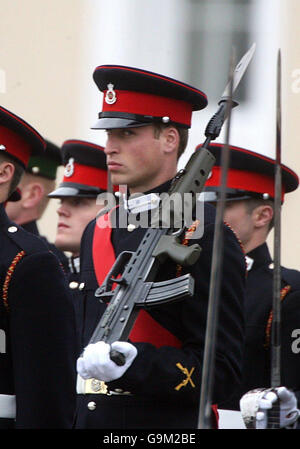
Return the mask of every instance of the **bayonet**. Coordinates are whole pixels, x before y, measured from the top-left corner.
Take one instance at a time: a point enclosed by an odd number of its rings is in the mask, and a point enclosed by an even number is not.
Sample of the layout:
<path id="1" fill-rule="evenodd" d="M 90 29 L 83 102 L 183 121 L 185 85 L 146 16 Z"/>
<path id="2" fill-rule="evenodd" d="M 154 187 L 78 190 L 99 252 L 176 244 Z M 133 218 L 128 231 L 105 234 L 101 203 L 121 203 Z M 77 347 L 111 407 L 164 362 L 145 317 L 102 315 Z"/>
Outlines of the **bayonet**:
<path id="1" fill-rule="evenodd" d="M 229 91 L 229 87 L 232 91 L 232 96 L 239 84 L 252 58 L 255 51 L 256 44 L 254 42 L 251 47 L 244 55 L 234 69 L 231 80 L 228 83 L 224 91 L 218 104 L 220 109 L 216 112 L 210 120 L 206 128 L 205 132 L 206 140 L 203 145 L 203 147 L 207 148 L 211 140 L 215 140 L 219 135 L 221 131 L 223 124 L 227 117 L 226 114 L 229 110 L 227 107 L 227 102 L 230 101 L 231 103 L 231 108 L 236 106 L 239 104 L 231 98 L 230 100 Z"/>
<path id="2" fill-rule="evenodd" d="M 281 386 L 281 309 L 281 220 L 282 183 L 281 166 L 281 52 L 279 48 L 277 56 L 276 102 L 276 154 L 275 169 L 274 222 L 274 234 L 273 261 L 274 265 L 273 272 L 273 293 L 272 314 L 273 312 L 271 339 L 271 387 L 274 388 Z M 268 428 L 280 428 L 280 411 L 279 398 L 268 413 Z"/>
<path id="3" fill-rule="evenodd" d="M 230 92 L 232 89 L 232 94 L 234 93 L 240 82 L 253 56 L 255 51 L 256 45 L 257 44 L 253 43 L 249 50 L 246 52 L 234 69 L 234 71 L 232 77 L 232 83 L 229 81 L 224 91 L 218 104 L 230 98 Z"/>
<path id="4" fill-rule="evenodd" d="M 277 84 L 276 88 L 277 92 L 276 109 L 276 153 L 275 176 L 274 216 L 274 259 L 273 282 L 273 309 L 272 332 L 272 345 L 271 349 L 272 353 L 271 366 L 271 387 L 277 387 L 281 385 L 280 372 L 280 349 L 281 345 L 280 338 L 281 306 L 280 302 L 281 280 L 281 270 L 280 266 L 281 254 L 281 201 L 282 191 L 281 168 L 281 54 L 279 49 L 277 59 Z"/>
<path id="5" fill-rule="evenodd" d="M 217 203 L 214 237 L 212 258 L 210 287 L 209 296 L 204 350 L 202 374 L 200 403 L 198 429 L 207 429 L 211 427 L 211 410 L 214 374 L 216 340 L 218 317 L 219 302 L 223 261 L 223 248 L 224 244 L 223 227 L 223 221 L 226 196 L 227 176 L 229 165 L 229 142 L 231 118 L 231 112 L 233 103 L 232 99 L 234 75 L 234 55 L 232 51 L 229 72 L 229 87 L 226 103 L 226 115 L 227 119 L 225 144 L 222 150 L 221 161 L 222 172 L 221 173 L 221 192 L 220 199 Z"/>

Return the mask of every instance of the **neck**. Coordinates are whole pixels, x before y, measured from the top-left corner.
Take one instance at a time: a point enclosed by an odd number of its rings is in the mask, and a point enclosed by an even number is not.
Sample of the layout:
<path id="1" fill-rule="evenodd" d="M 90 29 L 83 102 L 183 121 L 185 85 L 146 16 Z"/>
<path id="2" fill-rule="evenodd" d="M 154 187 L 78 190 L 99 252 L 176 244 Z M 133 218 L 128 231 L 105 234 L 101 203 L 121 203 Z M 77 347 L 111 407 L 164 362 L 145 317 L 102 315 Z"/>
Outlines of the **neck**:
<path id="1" fill-rule="evenodd" d="M 244 249 L 245 253 L 247 254 L 256 248 L 260 246 L 264 243 L 266 242 L 266 235 L 255 235 L 247 242 L 242 242 Z"/>

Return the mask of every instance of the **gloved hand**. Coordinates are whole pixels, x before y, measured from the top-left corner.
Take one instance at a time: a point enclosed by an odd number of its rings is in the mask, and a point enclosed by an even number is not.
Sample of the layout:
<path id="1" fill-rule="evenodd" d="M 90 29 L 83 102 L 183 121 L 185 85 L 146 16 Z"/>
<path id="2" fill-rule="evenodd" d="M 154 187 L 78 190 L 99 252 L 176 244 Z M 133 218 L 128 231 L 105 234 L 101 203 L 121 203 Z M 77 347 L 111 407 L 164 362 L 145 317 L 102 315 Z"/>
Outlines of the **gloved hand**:
<path id="1" fill-rule="evenodd" d="M 107 382 L 113 381 L 123 376 L 123 375 L 130 366 L 137 355 L 137 348 L 128 342 L 115 342 L 110 345 L 102 341 L 93 344 L 89 344 L 85 349 L 82 357 L 78 358 L 77 363 L 77 371 L 80 376 L 85 379 L 94 378 Z M 115 350 L 122 353 L 125 358 L 125 365 L 119 366 L 110 359 L 110 350 Z"/>
<path id="2" fill-rule="evenodd" d="M 279 405 L 280 409 L 279 413 L 278 422 L 280 428 L 293 428 L 295 425 L 300 413 L 297 407 L 297 400 L 293 392 L 284 387 L 278 387 L 276 388 L 251 390 L 242 397 L 240 401 L 240 407 L 243 419 L 247 428 L 265 429 L 270 427 L 270 421 L 268 424 L 268 413 L 273 407 L 276 401 L 279 400 Z"/>

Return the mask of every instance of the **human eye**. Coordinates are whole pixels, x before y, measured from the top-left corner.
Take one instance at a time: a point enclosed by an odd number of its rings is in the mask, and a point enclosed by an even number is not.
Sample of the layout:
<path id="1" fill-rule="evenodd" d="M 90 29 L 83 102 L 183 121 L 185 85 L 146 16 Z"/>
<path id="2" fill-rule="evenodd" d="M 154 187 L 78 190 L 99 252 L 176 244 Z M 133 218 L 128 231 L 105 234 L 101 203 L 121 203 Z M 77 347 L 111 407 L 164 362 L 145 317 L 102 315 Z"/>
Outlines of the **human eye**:
<path id="1" fill-rule="evenodd" d="M 124 128 L 122 134 L 125 137 L 130 137 L 134 135 L 135 134 L 133 130 L 129 128 Z"/>

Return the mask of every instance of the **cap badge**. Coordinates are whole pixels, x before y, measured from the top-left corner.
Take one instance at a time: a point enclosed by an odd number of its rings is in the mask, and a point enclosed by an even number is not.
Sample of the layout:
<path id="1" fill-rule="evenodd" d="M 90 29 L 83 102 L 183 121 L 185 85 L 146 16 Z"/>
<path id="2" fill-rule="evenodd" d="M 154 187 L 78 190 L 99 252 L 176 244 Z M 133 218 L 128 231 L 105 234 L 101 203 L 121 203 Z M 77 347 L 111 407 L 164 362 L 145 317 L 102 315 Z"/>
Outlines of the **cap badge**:
<path id="1" fill-rule="evenodd" d="M 6 149 L 5 145 L 1 144 L 0 145 L 0 150 L 1 150 L 5 151 Z"/>
<path id="2" fill-rule="evenodd" d="M 66 166 L 65 167 L 64 172 L 64 176 L 69 177 L 71 177 L 73 175 L 74 171 L 74 158 L 70 158 Z"/>
<path id="3" fill-rule="evenodd" d="M 117 100 L 116 92 L 114 90 L 114 85 L 110 83 L 110 84 L 107 85 L 108 89 L 105 96 L 105 102 L 108 104 L 114 104 Z"/>

